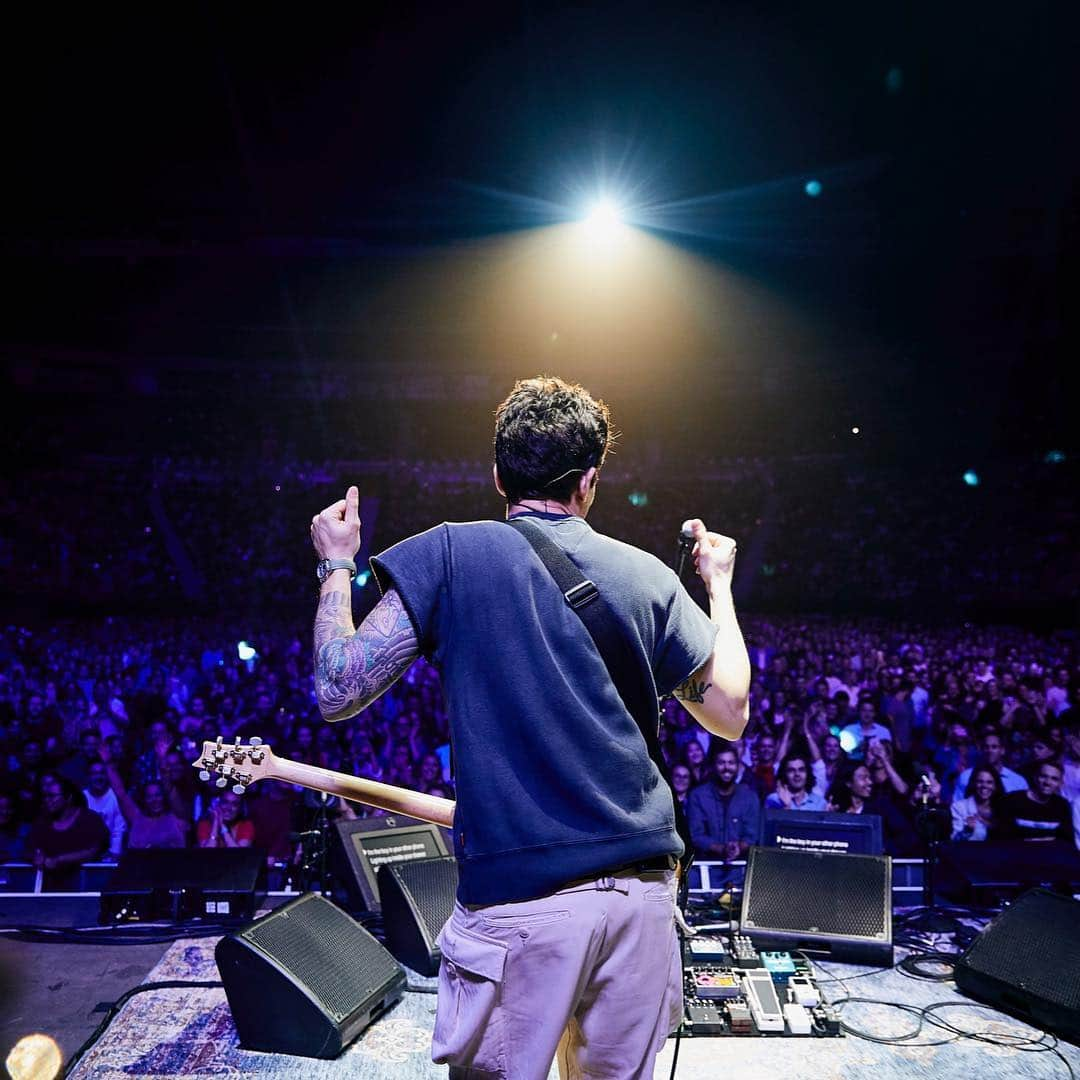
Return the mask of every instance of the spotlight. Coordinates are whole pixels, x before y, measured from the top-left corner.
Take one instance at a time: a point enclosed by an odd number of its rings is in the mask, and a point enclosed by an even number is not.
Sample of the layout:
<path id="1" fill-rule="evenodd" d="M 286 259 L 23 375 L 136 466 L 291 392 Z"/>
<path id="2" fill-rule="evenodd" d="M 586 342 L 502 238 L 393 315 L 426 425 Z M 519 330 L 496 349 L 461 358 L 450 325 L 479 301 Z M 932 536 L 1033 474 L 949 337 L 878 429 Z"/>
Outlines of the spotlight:
<path id="1" fill-rule="evenodd" d="M 810 179 L 804 186 L 805 193 L 809 196 L 816 198 L 822 193 L 822 184 L 817 179 Z"/>
<path id="2" fill-rule="evenodd" d="M 963 475 L 963 480 L 966 485 L 970 487 L 975 487 L 979 485 L 980 479 L 977 473 L 973 470 L 967 470 Z"/>
<path id="3" fill-rule="evenodd" d="M 618 230 L 622 223 L 622 215 L 619 207 L 612 199 L 604 197 L 600 199 L 592 205 L 585 219 L 585 224 L 593 234 L 600 236 L 609 236 Z"/>

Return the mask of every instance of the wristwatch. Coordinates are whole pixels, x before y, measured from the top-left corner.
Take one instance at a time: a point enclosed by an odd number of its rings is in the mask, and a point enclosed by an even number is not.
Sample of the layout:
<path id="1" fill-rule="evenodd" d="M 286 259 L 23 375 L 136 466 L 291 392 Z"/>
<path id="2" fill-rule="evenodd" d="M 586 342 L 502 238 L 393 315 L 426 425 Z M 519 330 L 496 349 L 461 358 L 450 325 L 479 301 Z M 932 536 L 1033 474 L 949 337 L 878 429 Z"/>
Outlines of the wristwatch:
<path id="1" fill-rule="evenodd" d="M 350 581 L 355 578 L 357 571 L 356 562 L 351 559 L 337 558 L 339 559 L 324 559 L 318 562 L 316 569 L 316 575 L 320 585 L 324 583 L 333 571 L 340 569 L 348 569 L 350 576 Z"/>

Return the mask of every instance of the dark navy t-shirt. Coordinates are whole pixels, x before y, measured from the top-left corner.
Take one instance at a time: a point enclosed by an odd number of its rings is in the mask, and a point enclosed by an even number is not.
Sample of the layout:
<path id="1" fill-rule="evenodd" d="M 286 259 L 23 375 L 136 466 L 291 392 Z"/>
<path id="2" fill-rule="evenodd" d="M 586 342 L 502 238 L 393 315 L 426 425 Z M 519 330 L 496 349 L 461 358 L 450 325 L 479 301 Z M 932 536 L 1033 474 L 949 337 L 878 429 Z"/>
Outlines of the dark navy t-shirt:
<path id="1" fill-rule="evenodd" d="M 589 634 L 526 539 L 504 522 L 446 523 L 401 542 L 370 561 L 382 589 L 396 588 L 412 621 L 424 655 L 439 667 L 446 696 L 454 755 L 457 798 L 454 832 L 462 904 L 491 904 L 543 895 L 572 880 L 661 854 L 681 852 L 670 792 L 650 759 L 639 727 L 626 709 Z M 670 692 L 705 662 L 712 652 L 716 629 L 668 568 L 648 553 L 597 533 L 582 518 L 529 515 L 542 524 L 587 578 L 594 582 L 654 679 L 657 696 Z"/>

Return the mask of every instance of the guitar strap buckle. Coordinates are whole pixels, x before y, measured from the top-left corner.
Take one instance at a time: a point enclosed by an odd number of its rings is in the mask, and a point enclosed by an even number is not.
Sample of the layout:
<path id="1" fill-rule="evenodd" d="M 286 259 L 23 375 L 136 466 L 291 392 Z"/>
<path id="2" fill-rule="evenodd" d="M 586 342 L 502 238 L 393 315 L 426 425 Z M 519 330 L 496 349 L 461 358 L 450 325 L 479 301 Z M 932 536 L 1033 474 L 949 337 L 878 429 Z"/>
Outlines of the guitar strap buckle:
<path id="1" fill-rule="evenodd" d="M 594 600 L 599 594 L 597 587 L 591 580 L 585 579 L 564 593 L 564 597 L 573 610 L 577 610 Z"/>

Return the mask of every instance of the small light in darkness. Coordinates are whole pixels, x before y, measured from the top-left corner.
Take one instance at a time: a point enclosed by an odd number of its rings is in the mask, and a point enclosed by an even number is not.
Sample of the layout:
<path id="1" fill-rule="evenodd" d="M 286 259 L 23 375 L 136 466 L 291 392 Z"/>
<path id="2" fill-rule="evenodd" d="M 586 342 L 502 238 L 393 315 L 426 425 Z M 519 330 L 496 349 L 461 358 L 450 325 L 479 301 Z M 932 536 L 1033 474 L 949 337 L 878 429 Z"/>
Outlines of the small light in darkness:
<path id="1" fill-rule="evenodd" d="M 980 480 L 977 474 L 974 470 L 967 470 L 963 475 L 963 479 L 965 484 L 970 487 L 975 487 L 979 485 Z"/>
<path id="2" fill-rule="evenodd" d="M 280 492 L 281 490 L 281 485 L 276 483 L 274 488 L 275 492 Z"/>
<path id="3" fill-rule="evenodd" d="M 822 191 L 822 185 L 817 179 L 812 179 L 807 181 L 804 188 L 806 194 L 811 197 L 818 197 Z"/>
<path id="4" fill-rule="evenodd" d="M 628 497 L 629 502 L 636 508 L 641 508 L 648 505 L 648 496 L 646 493 L 636 491 L 631 493 Z"/>
<path id="5" fill-rule="evenodd" d="M 248 662 L 254 660 L 257 656 L 257 652 L 254 647 L 250 645 L 247 641 L 242 640 L 237 643 L 237 653 L 238 657 L 241 661 Z"/>
<path id="6" fill-rule="evenodd" d="M 904 81 L 902 69 L 898 67 L 892 67 L 887 73 L 885 80 L 886 87 L 889 93 L 896 94 L 902 90 Z"/>
<path id="7" fill-rule="evenodd" d="M 854 435 L 859 435 L 861 430 L 859 426 L 853 426 L 851 429 L 851 433 Z"/>
<path id="8" fill-rule="evenodd" d="M 1051 450 L 1045 456 L 1044 461 L 1048 464 L 1060 464 L 1065 462 L 1066 458 L 1065 453 L 1059 450 Z"/>

